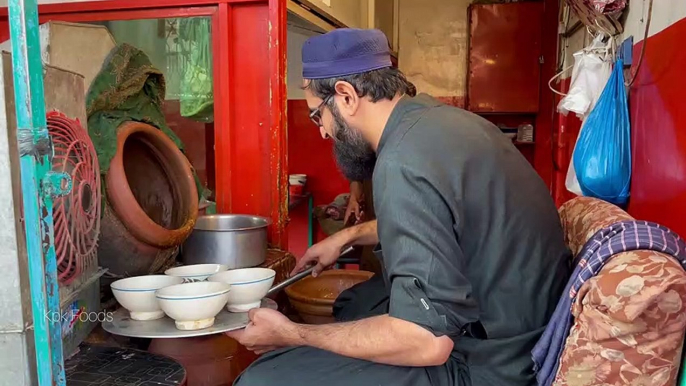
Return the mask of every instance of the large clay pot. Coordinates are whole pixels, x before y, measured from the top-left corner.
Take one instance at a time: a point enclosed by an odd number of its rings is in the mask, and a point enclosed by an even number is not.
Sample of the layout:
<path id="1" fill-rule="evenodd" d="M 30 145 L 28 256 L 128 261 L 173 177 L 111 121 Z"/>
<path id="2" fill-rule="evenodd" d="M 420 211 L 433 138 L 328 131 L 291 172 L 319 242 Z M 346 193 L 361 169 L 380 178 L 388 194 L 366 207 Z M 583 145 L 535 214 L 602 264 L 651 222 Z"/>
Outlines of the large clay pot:
<path id="1" fill-rule="evenodd" d="M 291 304 L 296 310 L 303 321 L 308 324 L 324 324 L 336 322 L 333 316 L 333 305 L 337 297 L 344 291 L 359 283 L 369 280 L 375 274 L 371 272 L 352 270 L 341 270 L 336 269 L 324 271 L 317 278 L 310 276 L 293 284 L 285 289 L 287 295 Z"/>
<path id="2" fill-rule="evenodd" d="M 198 212 L 198 194 L 191 166 L 186 157 L 164 133 L 149 125 L 138 122 L 126 122 L 119 127 L 117 135 L 117 148 L 105 179 L 105 185 L 108 203 L 104 207 L 98 256 L 100 264 L 116 276 L 131 276 L 159 272 L 173 263 L 180 244 L 187 238 L 194 226 Z"/>
<path id="3" fill-rule="evenodd" d="M 148 349 L 151 353 L 167 356 L 174 359 L 184 366 L 187 373 L 187 386 L 231 386 L 240 373 L 248 367 L 258 357 L 236 341 L 223 334 L 216 334 L 201 337 L 169 339 L 153 339 Z"/>

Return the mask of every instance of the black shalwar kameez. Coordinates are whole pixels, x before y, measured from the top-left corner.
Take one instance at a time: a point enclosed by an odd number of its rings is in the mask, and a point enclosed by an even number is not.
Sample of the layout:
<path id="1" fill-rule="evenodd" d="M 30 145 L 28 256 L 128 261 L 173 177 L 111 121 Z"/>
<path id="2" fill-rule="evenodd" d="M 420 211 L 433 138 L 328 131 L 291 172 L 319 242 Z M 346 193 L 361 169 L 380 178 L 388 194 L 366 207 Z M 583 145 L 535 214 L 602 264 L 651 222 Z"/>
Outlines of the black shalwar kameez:
<path id="1" fill-rule="evenodd" d="M 396 106 L 385 128 L 377 150 L 378 159 L 373 178 L 374 198 L 380 244 L 376 252 L 383 264 L 384 274 L 341 294 L 334 309 L 339 320 L 351 320 L 384 313 L 419 325 L 438 336 L 447 335 L 455 342 L 453 353 L 445 365 L 427 368 L 391 366 L 346 357 L 310 347 L 288 348 L 264 355 L 235 382 L 239 386 L 522 386 L 535 384 L 530 353 L 553 311 L 566 282 L 569 270 L 569 255 L 555 206 L 545 185 L 528 162 L 498 128 L 483 118 L 463 110 L 444 105 L 425 94 L 414 97 L 403 97 Z"/>

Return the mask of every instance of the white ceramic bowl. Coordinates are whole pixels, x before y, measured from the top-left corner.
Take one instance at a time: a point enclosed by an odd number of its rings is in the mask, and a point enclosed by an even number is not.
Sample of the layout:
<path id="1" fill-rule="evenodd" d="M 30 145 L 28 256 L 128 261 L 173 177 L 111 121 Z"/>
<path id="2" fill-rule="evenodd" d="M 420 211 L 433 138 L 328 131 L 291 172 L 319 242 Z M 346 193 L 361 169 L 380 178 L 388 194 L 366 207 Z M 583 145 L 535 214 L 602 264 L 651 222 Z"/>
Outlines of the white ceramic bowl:
<path id="1" fill-rule="evenodd" d="M 155 296 L 156 290 L 169 286 L 183 283 L 183 278 L 163 275 L 148 275 L 126 278 L 115 281 L 110 286 L 116 299 L 122 307 L 128 310 L 132 319 L 141 321 L 158 319 L 163 317 L 164 313 L 160 307 Z"/>
<path id="2" fill-rule="evenodd" d="M 165 271 L 165 275 L 179 277 L 183 278 L 186 283 L 192 282 L 205 281 L 210 276 L 216 273 L 228 270 L 228 265 L 216 264 L 194 264 L 171 268 Z"/>
<path id="3" fill-rule="evenodd" d="M 266 268 L 244 268 L 226 271 L 215 274 L 208 278 L 208 282 L 216 282 L 227 283 L 231 285 L 231 291 L 228 298 L 227 309 L 231 312 L 246 312 L 253 308 L 259 308 L 262 298 L 264 298 L 274 282 L 276 271 Z"/>
<path id="4" fill-rule="evenodd" d="M 307 180 L 307 176 L 304 174 L 293 174 L 289 176 L 289 183 L 292 185 L 305 185 L 305 184 Z"/>
<path id="5" fill-rule="evenodd" d="M 211 327 L 214 323 L 215 317 L 227 303 L 231 287 L 227 283 L 206 282 L 194 282 L 175 285 L 163 288 L 157 291 L 156 295 L 159 305 L 166 315 L 175 320 L 176 328 L 182 330 L 196 330 Z"/>

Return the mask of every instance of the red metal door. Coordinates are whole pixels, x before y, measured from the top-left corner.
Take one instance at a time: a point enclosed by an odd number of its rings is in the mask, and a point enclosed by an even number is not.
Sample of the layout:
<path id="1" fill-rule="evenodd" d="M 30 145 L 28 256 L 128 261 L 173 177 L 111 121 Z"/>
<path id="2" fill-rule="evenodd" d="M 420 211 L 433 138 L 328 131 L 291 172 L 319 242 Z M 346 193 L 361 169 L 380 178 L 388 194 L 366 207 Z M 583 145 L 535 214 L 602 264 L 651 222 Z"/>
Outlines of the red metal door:
<path id="1" fill-rule="evenodd" d="M 517 113 L 536 113 L 539 109 L 539 95 L 541 46 L 544 2 L 523 2 L 518 3 L 471 5 L 469 9 L 469 63 L 467 104 L 469 111 L 480 112 Z"/>

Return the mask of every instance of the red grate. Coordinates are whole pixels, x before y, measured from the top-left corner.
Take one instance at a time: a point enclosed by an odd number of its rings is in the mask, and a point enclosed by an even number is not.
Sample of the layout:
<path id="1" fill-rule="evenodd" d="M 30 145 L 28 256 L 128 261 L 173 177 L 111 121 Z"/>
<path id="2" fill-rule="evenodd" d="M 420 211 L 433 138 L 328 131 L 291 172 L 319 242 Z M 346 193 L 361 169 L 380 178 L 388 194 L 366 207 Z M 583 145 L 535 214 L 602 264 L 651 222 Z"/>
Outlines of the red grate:
<path id="1" fill-rule="evenodd" d="M 68 195 L 54 199 L 54 208 L 55 245 L 60 283 L 64 285 L 69 284 L 84 272 L 97 268 L 96 246 L 100 228 L 101 195 L 100 172 L 96 152 L 90 137 L 78 120 L 71 119 L 58 112 L 48 112 L 47 117 L 47 126 L 54 146 L 53 171 L 68 173 L 72 179 L 72 190 Z"/>

